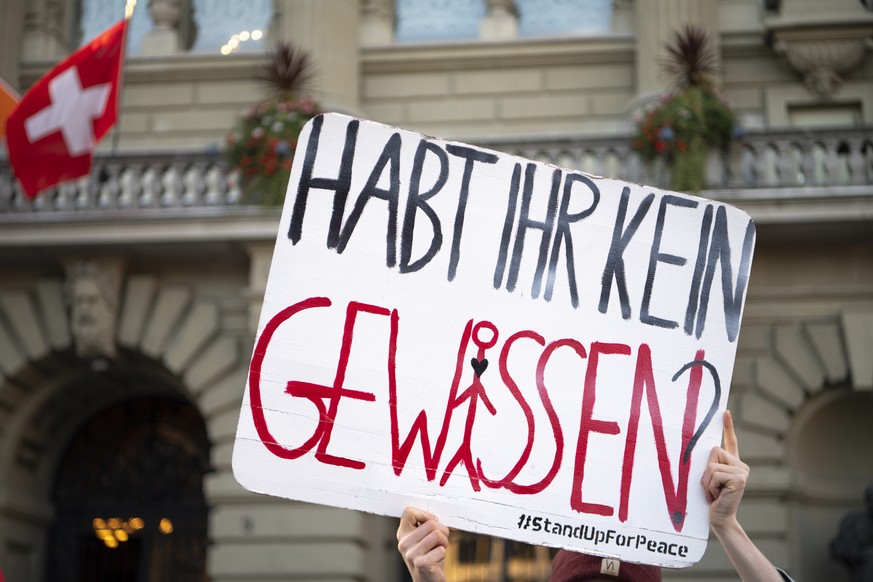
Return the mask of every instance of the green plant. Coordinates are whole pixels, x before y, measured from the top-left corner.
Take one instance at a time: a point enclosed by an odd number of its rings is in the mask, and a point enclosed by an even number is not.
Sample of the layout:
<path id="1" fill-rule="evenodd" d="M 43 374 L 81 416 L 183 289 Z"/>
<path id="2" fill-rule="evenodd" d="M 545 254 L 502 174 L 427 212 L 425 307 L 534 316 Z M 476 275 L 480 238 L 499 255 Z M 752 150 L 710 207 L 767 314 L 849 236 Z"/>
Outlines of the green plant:
<path id="1" fill-rule="evenodd" d="M 650 162 L 661 157 L 671 169 L 671 188 L 680 191 L 701 191 L 705 185 L 705 169 L 708 152 L 711 147 L 726 148 L 732 140 L 737 122 L 736 116 L 728 103 L 714 88 L 713 79 L 715 57 L 706 33 L 692 25 L 675 34 L 672 44 L 666 46 L 669 57 L 664 69 L 673 77 L 673 90 L 667 93 L 652 107 L 636 117 L 636 132 L 633 145 L 643 159 Z"/>
<path id="2" fill-rule="evenodd" d="M 226 137 L 225 155 L 228 161 L 240 174 L 243 190 L 248 200 L 274 206 L 283 202 L 299 135 L 305 123 L 320 112 L 317 102 L 308 97 L 297 97 L 312 78 L 312 64 L 307 54 L 287 44 L 280 44 L 270 54 L 263 66 L 259 77 L 267 86 L 269 94 L 268 98 L 245 110 L 233 129 Z"/>

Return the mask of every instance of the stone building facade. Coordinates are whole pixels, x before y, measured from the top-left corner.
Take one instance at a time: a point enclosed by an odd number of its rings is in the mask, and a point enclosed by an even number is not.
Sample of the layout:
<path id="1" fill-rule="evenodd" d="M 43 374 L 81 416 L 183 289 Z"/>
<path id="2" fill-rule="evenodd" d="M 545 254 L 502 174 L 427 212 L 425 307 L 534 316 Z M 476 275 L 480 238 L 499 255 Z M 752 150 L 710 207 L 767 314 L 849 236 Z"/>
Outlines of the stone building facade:
<path id="1" fill-rule="evenodd" d="M 392 519 L 274 499 L 245 491 L 233 479 L 229 461 L 278 219 L 278 209 L 244 204 L 219 155 L 224 136 L 244 109 L 263 97 L 254 73 L 270 43 L 288 39 L 311 52 L 319 70 L 312 93 L 324 108 L 607 176 L 657 182 L 630 150 L 633 113 L 666 89 L 660 66 L 664 42 L 681 24 L 694 22 L 715 33 L 720 86 L 741 117 L 745 133 L 729 157 L 710 159 L 709 185 L 702 195 L 742 207 L 757 221 L 758 241 L 729 404 L 737 421 L 741 451 L 753 472 L 741 519 L 765 554 L 803 581 L 849 579 L 827 552 L 845 512 L 862 507 L 864 490 L 873 480 L 873 234 L 873 12 L 859 0 L 464 0 L 271 0 L 216 15 L 222 4 L 195 0 L 140 1 L 137 48 L 127 59 L 119 127 L 100 146 L 92 176 L 25 200 L 17 189 L 4 153 L 0 155 L 0 567 L 10 582 L 72 579 L 95 568 L 140 580 L 158 580 L 166 567 L 179 579 L 229 581 L 402 581 Z M 79 44 L 98 1 L 4 0 L 0 22 L 0 74 L 23 91 Z M 549 556 L 543 549 L 513 549 L 500 541 L 468 539 L 450 560 L 454 580 L 544 580 Z M 222 55 L 206 34 L 231 21 L 247 27 L 249 16 L 264 24 L 262 47 Z M 694 569 L 665 573 L 667 580 L 735 580 L 723 551 L 714 542 Z M 115 516 L 131 536 L 108 558 L 96 533 Z"/>

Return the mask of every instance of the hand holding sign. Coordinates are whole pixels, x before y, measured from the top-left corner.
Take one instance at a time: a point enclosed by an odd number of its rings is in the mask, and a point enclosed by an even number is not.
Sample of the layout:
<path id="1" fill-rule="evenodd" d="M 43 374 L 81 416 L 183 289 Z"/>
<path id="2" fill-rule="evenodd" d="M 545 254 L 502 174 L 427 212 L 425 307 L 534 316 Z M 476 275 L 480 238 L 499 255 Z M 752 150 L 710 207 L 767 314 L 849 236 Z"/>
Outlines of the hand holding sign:
<path id="1" fill-rule="evenodd" d="M 402 514 L 397 532 L 398 548 L 411 575 L 415 582 L 445 582 L 445 577 L 443 571 L 444 562 L 449 541 L 449 529 L 444 525 L 440 523 L 435 515 L 414 507 L 407 507 Z"/>
<path id="2" fill-rule="evenodd" d="M 710 521 L 713 528 L 717 530 L 729 525 L 737 519 L 737 511 L 747 483 L 750 471 L 749 467 L 740 460 L 737 440 L 730 411 L 725 411 L 723 420 L 724 426 L 724 447 L 714 447 L 711 452 L 707 466 L 701 481 L 704 488 L 707 500 L 710 504 Z"/>
<path id="3" fill-rule="evenodd" d="M 747 484 L 750 472 L 749 466 L 740 460 L 738 443 L 730 411 L 724 411 L 724 447 L 714 447 L 711 452 L 707 466 L 701 481 L 706 493 L 707 500 L 710 504 L 710 521 L 713 530 L 742 580 L 754 580 L 762 582 L 783 582 L 791 579 L 775 568 L 750 539 L 737 519 L 738 508 Z"/>
<path id="4" fill-rule="evenodd" d="M 746 535 L 736 518 L 737 510 L 748 480 L 749 468 L 739 460 L 738 445 L 730 411 L 724 411 L 724 448 L 714 446 L 707 468 L 701 481 L 710 507 L 712 526 L 741 579 L 768 582 L 792 582 L 790 578 L 776 569 Z M 444 582 L 443 563 L 448 543 L 448 530 L 438 523 L 436 516 L 413 507 L 404 510 L 397 533 L 399 549 L 415 582 Z M 581 574 L 579 565 L 584 563 L 587 573 L 593 563 L 583 556 L 562 551 L 556 556 L 551 579 L 577 579 Z M 621 565 L 616 561 L 609 573 L 622 579 L 626 575 L 635 580 L 650 576 L 654 579 L 661 580 L 657 569 L 640 570 L 637 574 L 627 574 L 627 565 Z"/>

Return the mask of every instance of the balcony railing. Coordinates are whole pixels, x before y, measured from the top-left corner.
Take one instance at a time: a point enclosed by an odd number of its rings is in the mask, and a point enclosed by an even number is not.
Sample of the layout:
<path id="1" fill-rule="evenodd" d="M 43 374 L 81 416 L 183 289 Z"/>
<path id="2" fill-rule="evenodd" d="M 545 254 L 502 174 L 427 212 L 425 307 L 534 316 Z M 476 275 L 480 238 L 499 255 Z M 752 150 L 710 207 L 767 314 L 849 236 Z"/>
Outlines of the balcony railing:
<path id="1" fill-rule="evenodd" d="M 726 152 L 713 151 L 709 156 L 707 170 L 707 190 L 792 188 L 807 187 L 841 187 L 853 185 L 873 185 L 873 129 L 866 129 L 829 131 L 787 131 L 747 134 Z M 496 142 L 483 145 L 518 155 L 593 174 L 667 188 L 671 180 L 665 159 L 646 164 L 631 147 L 629 138 L 621 139 L 586 139 L 516 143 Z"/>
<path id="2" fill-rule="evenodd" d="M 91 175 L 45 191 L 30 201 L 23 195 L 6 160 L 0 160 L 0 221 L 16 220 L 14 216 L 118 212 L 148 214 L 159 211 L 162 216 L 169 211 L 185 212 L 196 207 L 230 213 L 259 206 L 242 193 L 237 174 L 229 169 L 219 155 L 202 153 L 167 153 L 143 155 L 96 156 Z M 873 129 L 831 131 L 785 131 L 749 134 L 734 144 L 729 152 L 715 152 L 709 157 L 707 190 L 716 191 L 744 191 L 748 196 L 760 191 L 784 190 L 789 197 L 792 190 L 811 188 L 836 194 L 847 189 L 866 191 L 862 186 L 871 186 L 869 194 L 873 197 Z M 479 141 L 481 146 L 601 176 L 614 177 L 633 182 L 665 187 L 669 185 L 669 171 L 663 159 L 646 165 L 632 149 L 629 138 L 567 139 L 512 141 Z"/>

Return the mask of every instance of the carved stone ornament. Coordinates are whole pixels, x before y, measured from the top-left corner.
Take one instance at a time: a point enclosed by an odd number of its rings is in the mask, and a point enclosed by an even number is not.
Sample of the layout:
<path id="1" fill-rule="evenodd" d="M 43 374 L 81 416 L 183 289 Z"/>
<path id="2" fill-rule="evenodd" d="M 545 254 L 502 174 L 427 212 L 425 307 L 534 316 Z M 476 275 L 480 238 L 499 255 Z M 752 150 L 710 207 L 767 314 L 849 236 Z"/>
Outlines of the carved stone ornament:
<path id="1" fill-rule="evenodd" d="M 70 312 L 70 325 L 77 355 L 83 358 L 93 359 L 114 357 L 116 353 L 115 335 L 121 283 L 121 266 L 119 262 L 106 260 L 81 260 L 67 263 L 66 295 Z"/>
<path id="2" fill-rule="evenodd" d="M 845 77 L 861 64 L 867 50 L 871 45 L 870 37 L 873 32 L 873 27 L 844 27 L 837 30 L 823 30 L 799 29 L 774 32 L 774 48 L 802 78 L 808 90 L 819 99 L 825 99 L 833 95 L 842 83 Z"/>

